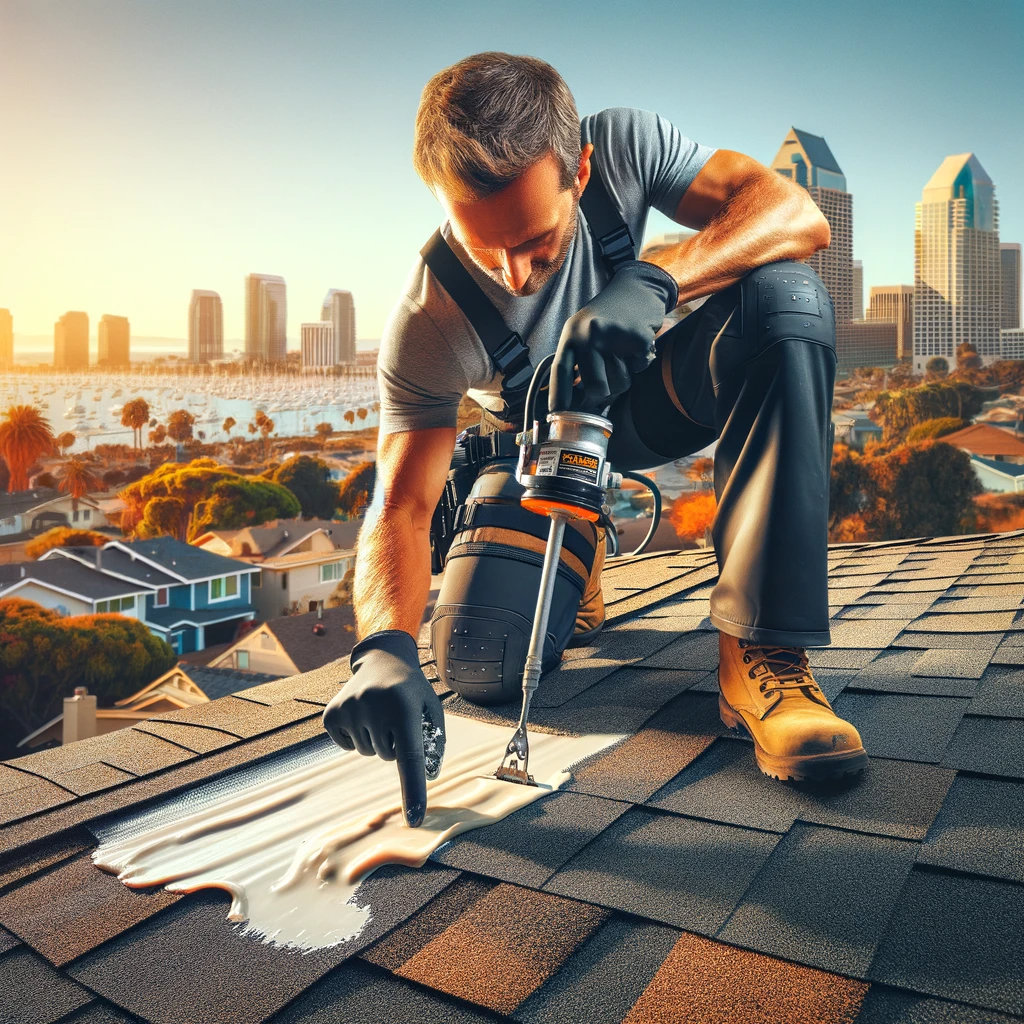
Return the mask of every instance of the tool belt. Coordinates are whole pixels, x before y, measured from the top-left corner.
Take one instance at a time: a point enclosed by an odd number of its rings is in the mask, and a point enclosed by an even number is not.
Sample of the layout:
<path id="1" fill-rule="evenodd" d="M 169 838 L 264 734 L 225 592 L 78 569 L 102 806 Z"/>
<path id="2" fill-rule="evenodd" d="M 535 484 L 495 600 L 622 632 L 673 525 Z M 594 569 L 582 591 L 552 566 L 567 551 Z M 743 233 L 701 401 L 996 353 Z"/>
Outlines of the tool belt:
<path id="1" fill-rule="evenodd" d="M 441 680 L 466 699 L 479 704 L 496 704 L 515 699 L 520 694 L 550 520 L 521 507 L 522 486 L 515 480 L 515 458 L 498 455 L 481 465 L 467 495 L 452 515 L 444 576 L 431 619 L 431 643 Z M 544 647 L 543 671 L 555 666 L 572 638 L 579 609 L 603 536 L 594 524 L 584 521 L 567 525 Z M 461 466 L 449 475 L 461 473 L 466 469 Z"/>

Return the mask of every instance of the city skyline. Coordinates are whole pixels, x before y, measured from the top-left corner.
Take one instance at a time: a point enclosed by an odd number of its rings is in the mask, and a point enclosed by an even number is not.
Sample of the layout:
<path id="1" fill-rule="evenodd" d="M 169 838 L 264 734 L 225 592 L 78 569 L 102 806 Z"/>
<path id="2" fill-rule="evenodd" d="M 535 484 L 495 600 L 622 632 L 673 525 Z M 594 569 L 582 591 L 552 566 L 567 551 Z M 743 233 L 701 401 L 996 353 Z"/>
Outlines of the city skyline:
<path id="1" fill-rule="evenodd" d="M 913 208 L 929 175 L 948 153 L 975 152 L 1000 189 L 1002 240 L 1024 239 L 1024 199 L 1016 170 L 1024 161 L 1024 139 L 1011 129 L 1022 93 L 1011 59 L 1024 19 L 1020 6 L 999 0 L 965 12 L 963 5 L 910 3 L 896 10 L 865 3 L 817 12 L 800 36 L 802 75 L 811 88 L 777 88 L 769 111 L 759 100 L 772 63 L 764 54 L 790 51 L 792 26 L 752 3 L 666 5 L 641 2 L 628 12 L 598 3 L 583 12 L 536 7 L 514 15 L 456 1 L 442 12 L 394 4 L 373 13 L 339 5 L 249 3 L 240 19 L 238 5 L 97 0 L 87 9 L 0 0 L 0 125 L 14 158 L 0 166 L 0 195 L 19 197 L 17 208 L 0 208 L 7 245 L 0 254 L 0 306 L 11 310 L 17 337 L 44 336 L 64 309 L 89 310 L 91 325 L 110 307 L 128 316 L 138 337 L 186 338 L 188 295 L 200 286 L 223 296 L 225 348 L 244 336 L 244 311 L 237 282 L 254 268 L 272 269 L 289 283 L 288 343 L 294 351 L 327 283 L 340 282 L 357 297 L 362 337 L 377 338 L 419 249 L 442 214 L 411 168 L 412 124 L 420 89 L 431 74 L 467 53 L 492 48 L 537 54 L 555 64 L 574 92 L 581 115 L 616 103 L 656 109 L 701 144 L 746 152 L 767 165 L 780 137 L 794 124 L 830 140 L 858 202 L 854 258 L 863 262 L 863 289 L 913 280 Z M 685 74 L 666 78 L 672 59 L 652 27 L 671 13 L 685 37 Z M 344 60 L 308 61 L 308 40 L 345 37 Z M 724 21 L 730 26 L 730 74 L 720 75 L 718 50 L 699 41 L 715 38 Z M 943 90 L 942 61 L 954 62 L 971 90 Z M 673 229 L 670 220 L 652 213 L 648 235 Z M 119 59 L 96 65 L 88 55 L 106 48 Z"/>

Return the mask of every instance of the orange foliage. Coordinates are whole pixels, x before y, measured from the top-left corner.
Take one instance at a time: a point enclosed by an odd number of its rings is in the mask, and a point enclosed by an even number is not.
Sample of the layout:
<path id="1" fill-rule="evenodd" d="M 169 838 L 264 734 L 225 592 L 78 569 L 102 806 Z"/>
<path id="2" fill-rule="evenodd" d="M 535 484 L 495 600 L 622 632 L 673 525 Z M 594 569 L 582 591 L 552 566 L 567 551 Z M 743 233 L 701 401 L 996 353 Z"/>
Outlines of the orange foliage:
<path id="1" fill-rule="evenodd" d="M 717 508 L 717 503 L 714 493 L 705 492 L 689 495 L 683 495 L 672 504 L 669 517 L 678 536 L 685 540 L 696 540 L 704 537 L 706 529 L 710 527 L 714 519 Z"/>

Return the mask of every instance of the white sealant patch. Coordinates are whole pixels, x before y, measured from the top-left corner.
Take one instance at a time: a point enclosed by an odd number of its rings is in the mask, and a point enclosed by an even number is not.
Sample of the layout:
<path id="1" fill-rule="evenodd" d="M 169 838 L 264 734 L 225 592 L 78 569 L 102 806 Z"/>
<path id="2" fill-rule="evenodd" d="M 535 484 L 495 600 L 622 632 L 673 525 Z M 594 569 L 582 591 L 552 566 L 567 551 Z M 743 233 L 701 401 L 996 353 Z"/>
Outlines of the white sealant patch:
<path id="1" fill-rule="evenodd" d="M 242 791 L 221 783 L 190 800 L 187 796 L 97 831 L 102 843 L 93 854 L 94 863 L 134 888 L 161 886 L 174 893 L 221 887 L 233 897 L 228 920 L 245 923 L 243 930 L 275 944 L 308 950 L 335 945 L 355 938 L 370 920 L 373 907 L 361 906 L 355 894 L 362 879 L 387 863 L 421 867 L 433 851 L 459 833 L 498 821 L 564 785 L 571 776 L 567 768 L 624 738 L 615 734 L 572 737 L 530 733 L 530 769 L 538 784 L 537 788 L 499 781 L 492 777 L 513 729 L 450 715 L 446 718 L 447 753 L 440 777 L 427 785 L 428 807 L 422 826 L 413 830 L 404 821 L 395 764 L 325 745 L 301 756 L 296 767 L 263 768 Z"/>

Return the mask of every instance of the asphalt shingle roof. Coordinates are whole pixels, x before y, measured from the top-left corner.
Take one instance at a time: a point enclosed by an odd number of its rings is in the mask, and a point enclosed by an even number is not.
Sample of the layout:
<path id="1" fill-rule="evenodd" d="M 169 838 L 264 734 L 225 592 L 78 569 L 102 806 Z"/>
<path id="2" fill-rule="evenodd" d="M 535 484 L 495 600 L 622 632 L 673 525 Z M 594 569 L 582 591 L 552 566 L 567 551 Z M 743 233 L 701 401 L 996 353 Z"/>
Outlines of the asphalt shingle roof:
<path id="1" fill-rule="evenodd" d="M 872 761 L 862 781 L 838 788 L 781 786 L 758 773 L 749 743 L 729 736 L 716 715 L 716 643 L 706 604 L 717 571 L 710 551 L 658 554 L 612 564 L 604 573 L 610 623 L 589 647 L 570 649 L 562 665 L 542 680 L 533 717 L 536 729 L 627 731 L 630 738 L 579 767 L 568 786 L 499 824 L 464 834 L 439 849 L 423 869 L 389 868 L 370 877 L 359 896 L 373 908 L 372 925 L 353 943 L 301 955 L 243 936 L 226 921 L 227 894 L 132 891 L 90 865 L 91 822 L 323 737 L 320 714 L 348 671 L 347 659 L 140 723 L 136 727 L 0 764 L 0 1019 L 5 1021 L 312 1022 L 419 1021 L 638 1024 L 684 1020 L 773 1024 L 999 1024 L 1024 1018 L 1024 587 L 1024 531 L 1015 534 L 843 546 L 830 551 L 830 594 L 836 645 L 811 652 L 818 677 L 836 707 L 861 729 Z M 438 682 L 423 634 L 422 662 L 449 711 L 513 725 L 519 707 L 473 708 Z"/>
<path id="2" fill-rule="evenodd" d="M 147 588 L 127 581 L 108 576 L 70 559 L 62 558 L 0 566 L 0 598 L 8 596 L 18 597 L 17 588 L 23 579 L 36 580 L 89 600 L 100 600 L 147 592 Z"/>

